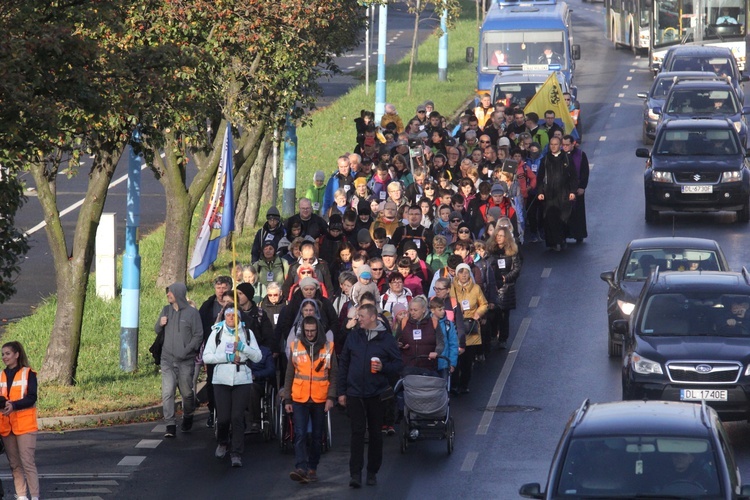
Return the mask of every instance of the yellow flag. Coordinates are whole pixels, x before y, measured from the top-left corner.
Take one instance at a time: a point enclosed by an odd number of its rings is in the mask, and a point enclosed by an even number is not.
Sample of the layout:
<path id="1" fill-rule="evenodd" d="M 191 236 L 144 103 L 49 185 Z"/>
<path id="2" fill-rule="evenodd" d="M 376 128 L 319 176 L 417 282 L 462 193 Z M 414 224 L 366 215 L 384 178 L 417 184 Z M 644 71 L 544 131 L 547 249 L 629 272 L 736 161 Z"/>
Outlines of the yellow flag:
<path id="1" fill-rule="evenodd" d="M 553 71 L 539 90 L 527 104 L 524 110 L 525 115 L 531 112 L 536 113 L 542 120 L 546 111 L 551 110 L 555 112 L 556 119 L 560 119 L 564 126 L 565 134 L 574 134 L 575 126 L 565 103 L 562 90 L 555 73 Z"/>

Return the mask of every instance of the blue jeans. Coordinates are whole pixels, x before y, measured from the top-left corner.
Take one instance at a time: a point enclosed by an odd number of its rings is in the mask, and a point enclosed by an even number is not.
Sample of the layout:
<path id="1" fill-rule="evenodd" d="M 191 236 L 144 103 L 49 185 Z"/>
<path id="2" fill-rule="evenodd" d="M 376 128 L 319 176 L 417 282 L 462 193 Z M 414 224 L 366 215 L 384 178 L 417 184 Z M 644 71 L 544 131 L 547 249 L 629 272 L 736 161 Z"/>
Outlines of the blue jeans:
<path id="1" fill-rule="evenodd" d="M 296 468 L 306 470 L 316 470 L 320 459 L 322 443 L 322 438 L 325 422 L 325 403 L 313 403 L 315 402 L 301 403 L 293 402 L 294 447 L 295 451 Z M 312 419 L 311 441 L 312 441 L 309 452 L 307 446 L 308 423 Z"/>

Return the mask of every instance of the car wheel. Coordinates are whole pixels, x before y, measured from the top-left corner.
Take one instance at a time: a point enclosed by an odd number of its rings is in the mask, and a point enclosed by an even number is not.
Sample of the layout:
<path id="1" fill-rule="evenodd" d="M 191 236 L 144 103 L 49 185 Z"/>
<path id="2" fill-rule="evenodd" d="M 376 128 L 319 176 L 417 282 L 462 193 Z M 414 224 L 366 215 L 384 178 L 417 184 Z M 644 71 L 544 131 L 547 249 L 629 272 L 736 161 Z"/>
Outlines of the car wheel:
<path id="1" fill-rule="evenodd" d="M 647 224 L 654 224 L 658 222 L 659 216 L 659 212 L 653 209 L 650 204 L 646 201 L 645 208 L 645 220 Z"/>
<path id="2" fill-rule="evenodd" d="M 622 344 L 619 343 L 613 340 L 611 336 L 608 339 L 608 355 L 611 357 L 620 356 L 622 352 Z"/>
<path id="3" fill-rule="evenodd" d="M 745 223 L 750 222 L 750 200 L 747 200 L 742 209 L 737 212 L 737 222 L 741 223 Z"/>

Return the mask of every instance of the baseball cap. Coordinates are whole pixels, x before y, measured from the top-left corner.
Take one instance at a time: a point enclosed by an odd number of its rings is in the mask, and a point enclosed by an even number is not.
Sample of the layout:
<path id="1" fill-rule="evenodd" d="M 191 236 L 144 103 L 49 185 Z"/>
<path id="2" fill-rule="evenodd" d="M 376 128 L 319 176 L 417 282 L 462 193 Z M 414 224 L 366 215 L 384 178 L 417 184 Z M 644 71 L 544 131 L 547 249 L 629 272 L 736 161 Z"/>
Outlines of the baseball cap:
<path id="1" fill-rule="evenodd" d="M 397 254 L 397 250 L 395 246 L 391 244 L 387 244 L 383 246 L 381 253 L 382 256 L 396 256 Z"/>

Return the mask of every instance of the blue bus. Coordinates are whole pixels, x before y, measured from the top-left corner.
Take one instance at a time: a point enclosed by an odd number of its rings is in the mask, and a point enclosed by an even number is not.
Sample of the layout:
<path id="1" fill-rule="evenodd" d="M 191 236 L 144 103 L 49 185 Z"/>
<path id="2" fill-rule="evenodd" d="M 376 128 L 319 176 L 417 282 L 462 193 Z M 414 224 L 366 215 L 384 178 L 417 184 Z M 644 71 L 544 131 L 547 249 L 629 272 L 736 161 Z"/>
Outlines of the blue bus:
<path id="1" fill-rule="evenodd" d="M 515 1 L 501 0 L 493 3 L 485 16 L 485 20 L 480 30 L 477 91 L 482 93 L 491 91 L 493 78 L 502 70 L 511 69 L 525 71 L 552 70 L 551 66 L 565 75 L 568 85 L 572 85 L 575 60 L 580 59 L 580 46 L 573 43 L 571 24 L 571 12 L 566 2 L 551 0 L 525 0 Z"/>

